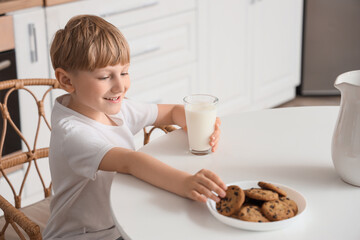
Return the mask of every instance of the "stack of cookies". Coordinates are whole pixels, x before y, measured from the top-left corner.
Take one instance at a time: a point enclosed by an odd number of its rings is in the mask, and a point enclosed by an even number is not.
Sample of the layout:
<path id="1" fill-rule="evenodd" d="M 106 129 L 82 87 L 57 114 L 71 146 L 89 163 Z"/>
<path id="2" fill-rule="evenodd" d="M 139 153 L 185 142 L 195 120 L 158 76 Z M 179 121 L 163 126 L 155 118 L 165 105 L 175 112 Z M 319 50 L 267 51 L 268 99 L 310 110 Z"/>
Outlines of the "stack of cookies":
<path id="1" fill-rule="evenodd" d="M 243 190 L 238 186 L 234 185 L 228 186 L 225 197 L 220 200 L 216 205 L 216 209 L 220 214 L 246 221 L 257 222 L 263 222 L 278 221 L 290 218 L 296 215 L 298 211 L 297 203 L 287 197 L 286 191 L 270 183 L 261 181 L 257 183 L 260 188 L 254 188 Z"/>

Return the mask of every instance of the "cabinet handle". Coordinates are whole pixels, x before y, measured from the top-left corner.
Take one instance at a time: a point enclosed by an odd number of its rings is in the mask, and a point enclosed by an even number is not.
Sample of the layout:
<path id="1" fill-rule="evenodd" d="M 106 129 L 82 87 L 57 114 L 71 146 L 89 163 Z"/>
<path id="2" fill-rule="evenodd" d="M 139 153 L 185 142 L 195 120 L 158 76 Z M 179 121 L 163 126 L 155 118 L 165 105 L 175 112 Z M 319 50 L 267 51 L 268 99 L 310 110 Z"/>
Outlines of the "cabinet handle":
<path id="1" fill-rule="evenodd" d="M 35 24 L 31 23 L 29 25 L 28 23 L 29 37 L 30 47 L 30 51 L 31 63 L 34 63 L 38 61 L 37 45 L 36 32 Z"/>
<path id="2" fill-rule="evenodd" d="M 131 53 L 131 57 L 137 57 L 150 53 L 160 50 L 160 47 L 158 46 L 154 46 L 156 47 L 151 47 L 142 51 L 136 52 L 132 54 Z"/>
<path id="3" fill-rule="evenodd" d="M 3 60 L 5 61 L 1 61 L 0 64 L 0 71 L 5 69 L 11 66 L 11 61 L 9 60 Z"/>
<path id="4" fill-rule="evenodd" d="M 128 12 L 145 8 L 154 6 L 158 4 L 158 1 L 150 1 L 150 2 L 142 4 L 143 5 L 137 5 L 133 7 L 130 7 L 130 8 L 117 11 L 100 14 L 100 17 L 109 17 L 111 16 L 120 14 Z"/>

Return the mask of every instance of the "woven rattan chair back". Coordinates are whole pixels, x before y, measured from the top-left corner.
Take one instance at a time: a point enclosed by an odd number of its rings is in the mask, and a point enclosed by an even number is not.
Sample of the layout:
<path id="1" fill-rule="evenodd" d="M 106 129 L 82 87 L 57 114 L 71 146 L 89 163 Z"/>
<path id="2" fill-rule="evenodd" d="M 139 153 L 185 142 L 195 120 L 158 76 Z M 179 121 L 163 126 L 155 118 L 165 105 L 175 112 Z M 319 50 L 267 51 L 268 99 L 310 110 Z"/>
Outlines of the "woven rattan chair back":
<path id="1" fill-rule="evenodd" d="M 154 126 L 150 128 L 150 130 L 145 129 L 147 128 L 143 128 L 144 138 L 143 144 L 145 145 L 149 143 L 151 135 L 152 134 L 154 130 L 159 129 L 163 131 L 166 134 L 175 130 L 177 129 L 173 126 L 171 125 L 162 125 L 160 126 Z"/>
<path id="2" fill-rule="evenodd" d="M 50 196 L 52 184 L 46 185 L 38 165 L 38 160 L 42 158 L 48 158 L 49 147 L 38 148 L 37 145 L 39 134 L 40 125 L 45 124 L 50 131 L 51 127 L 44 110 L 44 102 L 49 96 L 50 91 L 59 88 L 58 80 L 52 79 L 15 79 L 0 82 L 0 91 L 2 91 L 3 98 L 0 104 L 0 108 L 3 124 L 1 127 L 0 144 L 0 172 L 1 178 L 4 178 L 10 187 L 14 197 L 14 206 L 9 203 L 4 197 L 0 195 L 0 207 L 3 211 L 6 222 L 4 226 L 0 226 L 0 239 L 4 239 L 4 234 L 7 228 L 11 225 L 18 234 L 20 239 L 26 239 L 18 229 L 19 225 L 26 233 L 30 239 L 41 239 L 41 234 L 38 226 L 25 216 L 21 211 L 17 211 L 21 206 L 21 198 L 28 175 L 31 168 L 35 168 L 41 182 L 45 198 Z M 31 122 L 36 124 L 35 136 L 30 137 L 34 138 L 29 141 L 15 124 L 8 108 L 9 97 L 17 91 L 25 91 L 31 95 L 37 107 L 36 119 L 29 119 L 28 116 L 20 116 L 22 121 Z M 23 143 L 23 150 L 3 156 L 4 143 L 6 142 L 6 134 L 9 128 L 13 128 Z M 19 189 L 16 189 L 7 174 L 8 169 L 24 165 L 24 175 Z M 48 88 L 39 99 L 28 86 L 40 86 Z"/>

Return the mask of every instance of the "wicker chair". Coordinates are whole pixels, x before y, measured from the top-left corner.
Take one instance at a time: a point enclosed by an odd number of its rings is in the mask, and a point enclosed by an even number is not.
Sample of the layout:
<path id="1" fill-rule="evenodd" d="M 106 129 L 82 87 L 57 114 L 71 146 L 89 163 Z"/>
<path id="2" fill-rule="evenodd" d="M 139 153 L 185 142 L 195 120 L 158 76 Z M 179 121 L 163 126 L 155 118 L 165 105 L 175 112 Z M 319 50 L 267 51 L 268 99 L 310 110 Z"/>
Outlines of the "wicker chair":
<path id="1" fill-rule="evenodd" d="M 50 213 L 49 207 L 51 192 L 51 183 L 46 187 L 42 174 L 38 165 L 38 161 L 43 158 L 48 158 L 49 147 L 39 148 L 37 146 L 40 126 L 44 123 L 49 130 L 51 130 L 50 124 L 45 116 L 44 105 L 45 98 L 49 96 L 49 92 L 60 87 L 56 79 L 14 79 L 0 82 L 0 89 L 3 99 L 0 103 L 0 109 L 3 121 L 0 143 L 0 176 L 1 180 L 6 181 L 12 192 L 14 197 L 14 205 L 10 204 L 4 197 L 0 195 L 0 207 L 4 214 L 0 219 L 0 239 L 42 239 L 41 230 L 45 225 Z M 23 121 L 35 123 L 36 127 L 35 136 L 25 138 L 24 135 L 15 124 L 8 108 L 11 101 L 9 97 L 16 92 L 20 92 L 20 90 L 30 94 L 30 99 L 34 100 L 37 107 L 36 119 L 31 119 L 27 116 L 21 116 Z M 30 170 L 37 172 L 44 192 L 45 199 L 23 208 L 21 208 L 21 199 L 25 184 Z M 4 143 L 6 142 L 5 135 L 10 128 L 14 129 L 16 133 L 20 138 L 26 150 L 20 151 L 3 156 Z M 7 173 L 11 168 L 15 168 L 18 166 L 25 169 L 19 189 L 11 181 Z M 42 98 L 38 99 L 32 90 L 33 86 L 40 86 L 47 89 L 43 94 Z M 33 147 L 28 143 L 33 141 Z"/>
<path id="2" fill-rule="evenodd" d="M 155 129 L 159 129 L 163 131 L 163 132 L 167 134 L 168 133 L 173 131 L 177 129 L 174 126 L 170 125 L 163 125 L 161 126 L 155 126 L 151 127 L 149 131 L 145 128 L 143 128 L 144 136 L 144 144 L 145 146 L 148 142 L 149 144 L 151 134 L 152 134 Z"/>

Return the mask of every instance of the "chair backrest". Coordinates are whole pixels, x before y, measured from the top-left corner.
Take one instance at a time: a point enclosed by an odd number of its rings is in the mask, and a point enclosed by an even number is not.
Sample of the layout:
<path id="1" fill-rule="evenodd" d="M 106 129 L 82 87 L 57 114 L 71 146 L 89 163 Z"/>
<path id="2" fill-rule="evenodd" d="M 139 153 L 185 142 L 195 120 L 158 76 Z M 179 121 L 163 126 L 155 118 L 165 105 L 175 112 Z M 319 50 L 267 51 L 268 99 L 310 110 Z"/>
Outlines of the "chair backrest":
<path id="1" fill-rule="evenodd" d="M 45 197 L 51 196 L 51 181 L 47 187 L 44 181 L 37 160 L 48 157 L 49 149 L 47 143 L 47 147 L 37 147 L 40 129 L 44 125 L 51 131 L 51 127 L 44 110 L 44 106 L 45 98 L 49 103 L 50 99 L 49 94 L 53 89 L 59 88 L 59 84 L 57 80 L 53 79 L 15 79 L 0 82 L 0 108 L 2 119 L 2 125 L 0 139 L 0 177 L 5 179 L 10 187 L 14 197 L 15 207 L 17 208 L 21 208 L 21 198 L 28 175 L 31 168 L 35 168 L 43 187 Z M 31 119 L 27 116 L 20 116 L 22 122 L 31 123 L 36 127 L 34 130 L 34 136 L 26 136 L 14 122 L 9 106 L 11 102 L 11 96 L 17 92 L 28 96 L 26 98 L 26 103 L 32 99 L 37 107 L 34 116 L 38 119 Z M 13 135 L 17 135 L 21 140 L 23 149 L 16 152 L 4 155 L 4 145 L 6 142 L 11 127 L 12 129 Z M 20 185 L 15 187 L 6 173 L 11 168 L 24 165 L 24 175 Z M 31 86 L 42 86 L 46 89 L 40 98 L 34 92 L 34 88 Z M 20 106 L 25 108 L 28 106 Z"/>
<path id="2" fill-rule="evenodd" d="M 177 129 L 177 128 L 172 125 L 162 125 L 160 126 L 154 126 L 150 128 L 150 130 L 145 129 L 147 128 L 143 128 L 144 138 L 143 144 L 145 145 L 149 143 L 151 134 L 152 134 L 154 130 L 159 129 L 163 131 L 166 134 L 173 131 Z"/>

